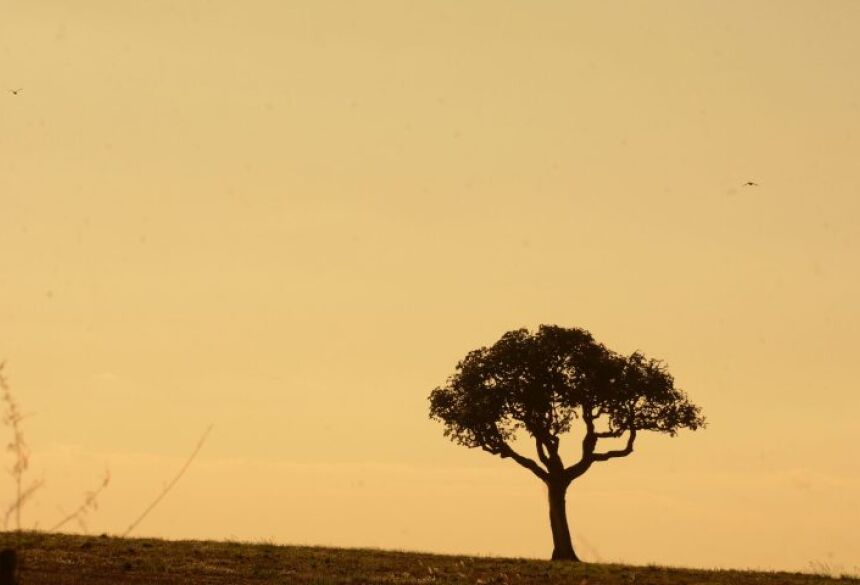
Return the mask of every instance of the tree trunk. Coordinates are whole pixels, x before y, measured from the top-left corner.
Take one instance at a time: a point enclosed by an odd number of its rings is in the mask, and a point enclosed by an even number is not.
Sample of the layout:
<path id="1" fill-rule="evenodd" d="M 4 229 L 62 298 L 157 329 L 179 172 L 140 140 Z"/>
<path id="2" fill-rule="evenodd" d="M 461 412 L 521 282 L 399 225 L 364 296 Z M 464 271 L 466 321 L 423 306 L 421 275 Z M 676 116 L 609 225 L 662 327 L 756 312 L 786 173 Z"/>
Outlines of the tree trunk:
<path id="1" fill-rule="evenodd" d="M 549 497 L 550 520 L 553 540 L 553 547 L 552 560 L 580 561 L 574 551 L 567 520 L 565 498 L 568 482 L 551 480 L 547 482 Z"/>

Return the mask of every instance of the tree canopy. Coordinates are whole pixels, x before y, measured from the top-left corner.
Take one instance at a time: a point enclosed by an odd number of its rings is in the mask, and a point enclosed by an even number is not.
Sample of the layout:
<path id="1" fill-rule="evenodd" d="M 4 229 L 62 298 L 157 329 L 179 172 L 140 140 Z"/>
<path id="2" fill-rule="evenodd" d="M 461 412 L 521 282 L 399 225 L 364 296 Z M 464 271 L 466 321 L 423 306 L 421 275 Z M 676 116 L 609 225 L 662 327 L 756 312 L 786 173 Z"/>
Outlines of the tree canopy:
<path id="1" fill-rule="evenodd" d="M 701 412 L 674 383 L 663 362 L 647 358 L 638 351 L 626 356 L 613 352 L 598 342 L 584 329 L 542 325 L 535 333 L 520 329 L 507 332 L 494 345 L 469 352 L 444 385 L 436 388 L 430 394 L 430 417 L 444 423 L 444 434 L 455 442 L 470 448 L 478 448 L 503 458 L 511 458 L 545 481 L 553 480 L 568 483 L 588 470 L 592 464 L 631 454 L 638 431 L 655 431 L 672 435 L 682 428 L 694 430 L 706 424 Z M 559 454 L 560 435 L 569 431 L 577 420 L 585 427 L 580 460 L 565 467 Z M 523 429 L 534 439 L 537 460 L 524 456 L 511 446 L 516 434 Z M 623 448 L 609 449 L 601 447 L 602 439 L 617 439 L 627 437 Z"/>

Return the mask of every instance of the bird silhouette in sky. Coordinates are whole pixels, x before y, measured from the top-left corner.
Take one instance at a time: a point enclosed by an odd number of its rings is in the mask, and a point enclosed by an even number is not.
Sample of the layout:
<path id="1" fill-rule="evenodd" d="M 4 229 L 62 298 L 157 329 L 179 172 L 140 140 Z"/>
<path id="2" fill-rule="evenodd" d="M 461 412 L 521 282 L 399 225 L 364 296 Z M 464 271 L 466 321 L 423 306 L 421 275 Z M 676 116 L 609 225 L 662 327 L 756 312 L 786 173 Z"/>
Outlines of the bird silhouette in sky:
<path id="1" fill-rule="evenodd" d="M 8 90 L 14 95 L 19 95 L 19 93 L 24 89 L 22 88 L 18 88 L 16 89 L 12 89 Z"/>
<path id="2" fill-rule="evenodd" d="M 748 181 L 743 184 L 744 187 L 755 187 L 759 186 L 759 184 L 752 181 Z"/>

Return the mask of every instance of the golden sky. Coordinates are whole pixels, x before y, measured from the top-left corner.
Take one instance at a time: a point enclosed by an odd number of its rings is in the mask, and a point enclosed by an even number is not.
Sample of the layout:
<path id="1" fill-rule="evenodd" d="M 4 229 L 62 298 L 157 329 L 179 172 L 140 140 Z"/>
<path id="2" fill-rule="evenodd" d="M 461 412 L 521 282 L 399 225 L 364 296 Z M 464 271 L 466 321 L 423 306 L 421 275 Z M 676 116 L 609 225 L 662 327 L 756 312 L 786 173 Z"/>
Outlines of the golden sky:
<path id="1" fill-rule="evenodd" d="M 670 438 L 642 436 L 635 455 L 596 466 L 570 488 L 567 507 L 575 541 L 585 559 L 680 565 L 806 569 L 815 561 L 855 571 L 860 564 L 857 357 L 860 286 L 860 3 L 853 0 L 591 2 L 264 0 L 233 1 L 0 0 L 0 357 L 17 398 L 32 416 L 23 423 L 33 449 L 32 474 L 47 485 L 23 514 L 26 525 L 50 526 L 110 469 L 114 479 L 88 523 L 90 532 L 121 532 L 175 472 L 209 422 L 215 430 L 189 473 L 139 529 L 138 534 L 547 557 L 552 548 L 543 486 L 516 464 L 453 445 L 427 417 L 427 397 L 468 350 L 495 342 L 506 330 L 548 323 L 586 328 L 612 349 L 660 357 L 711 422 L 706 430 Z M 12 479 L 0 486 L 0 498 L 12 497 Z"/>

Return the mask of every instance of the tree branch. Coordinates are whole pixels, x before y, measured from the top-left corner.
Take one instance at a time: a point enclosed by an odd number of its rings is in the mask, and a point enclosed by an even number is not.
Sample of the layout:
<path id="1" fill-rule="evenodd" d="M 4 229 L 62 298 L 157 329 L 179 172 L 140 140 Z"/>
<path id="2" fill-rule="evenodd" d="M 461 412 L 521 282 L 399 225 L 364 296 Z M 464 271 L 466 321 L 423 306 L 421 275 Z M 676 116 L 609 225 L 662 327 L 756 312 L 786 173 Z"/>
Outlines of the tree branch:
<path id="1" fill-rule="evenodd" d="M 547 472 L 543 469 L 533 460 L 527 457 L 521 455 L 515 451 L 506 443 L 502 442 L 501 446 L 494 452 L 502 458 L 511 458 L 522 466 L 531 471 L 538 477 L 543 480 L 546 480 L 549 476 Z"/>
<path id="2" fill-rule="evenodd" d="M 564 469 L 564 477 L 569 482 L 583 475 L 590 467 L 593 462 L 592 455 L 596 446 L 599 434 L 595 431 L 594 416 L 589 406 L 583 406 L 583 418 L 586 428 L 586 433 L 582 441 L 582 449 L 580 461 Z"/>
<path id="3" fill-rule="evenodd" d="M 593 416 L 589 408 L 583 410 L 583 417 L 586 427 L 586 432 L 582 442 L 582 460 L 589 459 L 596 446 L 598 437 L 599 436 L 595 429 L 594 420 Z"/>
<path id="4" fill-rule="evenodd" d="M 623 457 L 633 453 L 633 447 L 636 436 L 636 428 L 630 429 L 627 443 L 624 449 L 610 451 L 603 453 L 592 453 L 590 456 L 593 461 L 605 461 L 612 458 Z"/>
<path id="5" fill-rule="evenodd" d="M 547 453 L 546 447 L 539 437 L 535 437 L 536 448 L 538 456 L 540 460 L 545 466 L 549 466 L 550 457 Z"/>
<path id="6" fill-rule="evenodd" d="M 594 460 L 583 457 L 580 461 L 564 469 L 564 476 L 567 481 L 570 482 L 584 474 L 590 467 Z"/>

